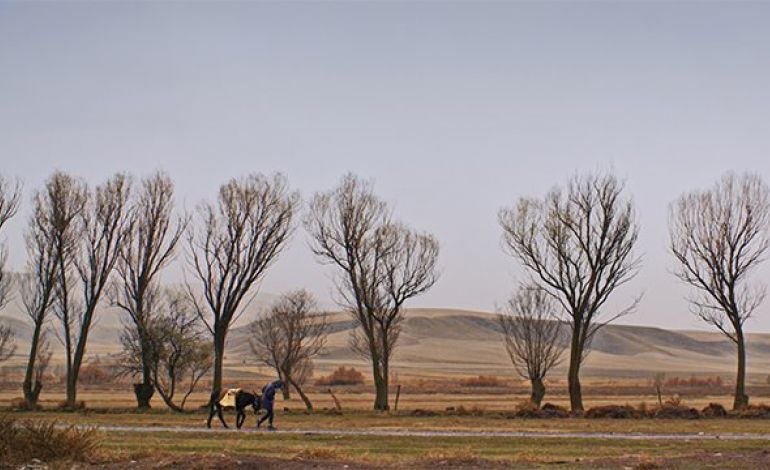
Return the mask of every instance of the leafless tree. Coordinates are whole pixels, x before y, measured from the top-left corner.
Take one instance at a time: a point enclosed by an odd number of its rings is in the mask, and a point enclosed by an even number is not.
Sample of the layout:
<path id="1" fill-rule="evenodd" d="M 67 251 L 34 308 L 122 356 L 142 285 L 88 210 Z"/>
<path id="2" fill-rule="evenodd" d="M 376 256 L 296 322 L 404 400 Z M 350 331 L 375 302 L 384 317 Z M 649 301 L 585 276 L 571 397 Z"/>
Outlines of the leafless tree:
<path id="1" fill-rule="evenodd" d="M 9 359 L 16 351 L 15 336 L 13 329 L 8 325 L 0 325 L 0 362 L 3 362 Z"/>
<path id="2" fill-rule="evenodd" d="M 206 341 L 203 326 L 193 303 L 186 292 L 180 289 L 167 289 L 161 293 L 153 305 L 155 311 L 145 324 L 144 337 L 140 337 L 139 331 L 132 322 L 126 323 L 121 338 L 122 349 L 120 363 L 121 373 L 134 376 L 143 374 L 148 358 L 151 382 L 167 406 L 174 411 L 183 412 L 187 399 L 195 389 L 202 377 L 210 371 L 212 362 L 212 345 Z M 177 403 L 178 392 L 182 393 L 182 399 Z"/>
<path id="3" fill-rule="evenodd" d="M 598 318 L 605 303 L 616 288 L 632 279 L 638 271 L 640 259 L 634 255 L 633 249 L 638 237 L 638 229 L 632 203 L 622 197 L 623 185 L 613 174 L 591 174 L 572 178 L 565 189 L 555 188 L 542 199 L 520 198 L 515 208 L 501 209 L 498 222 L 502 225 L 504 246 L 529 272 L 532 283 L 540 287 L 559 302 L 568 315 L 571 332 L 568 383 L 572 411 L 583 410 L 581 387 L 579 379 L 580 367 L 588 352 L 592 338 L 601 326 L 633 310 L 639 298 L 629 307 L 599 323 Z"/>
<path id="4" fill-rule="evenodd" d="M 20 181 L 12 183 L 0 175 L 0 230 L 17 213 L 22 191 Z M 8 303 L 12 280 L 5 268 L 7 257 L 7 247 L 3 243 L 0 247 L 0 310 Z"/>
<path id="5" fill-rule="evenodd" d="M 214 358 L 212 388 L 212 394 L 221 391 L 225 342 L 230 326 L 240 313 L 240 308 L 255 284 L 276 259 L 293 231 L 292 222 L 299 205 L 299 193 L 289 191 L 287 180 L 283 175 L 277 174 L 271 179 L 258 175 L 251 175 L 241 179 L 233 179 L 220 187 L 217 204 L 205 203 L 199 207 L 200 225 L 197 235 L 190 230 L 188 241 L 192 270 L 203 290 L 203 301 L 196 301 L 197 310 L 213 337 Z M 192 287 L 188 286 L 192 298 L 197 299 Z"/>
<path id="6" fill-rule="evenodd" d="M 327 337 L 327 314 L 318 312 L 318 305 L 312 294 L 302 289 L 283 294 L 276 302 L 271 305 L 266 315 L 253 322 L 251 326 L 252 333 L 250 343 L 252 351 L 261 362 L 275 370 L 280 378 L 296 390 L 305 404 L 307 410 L 312 411 L 312 404 L 302 389 L 302 383 L 308 378 L 308 370 L 312 370 L 312 359 L 323 351 Z"/>
<path id="7" fill-rule="evenodd" d="M 387 205 L 374 194 L 370 184 L 365 183 L 352 174 L 347 174 L 337 188 L 325 193 L 315 194 L 304 224 L 312 239 L 312 250 L 323 263 L 333 265 L 340 271 L 337 280 L 338 303 L 351 314 L 357 325 L 351 340 L 354 350 L 371 361 L 376 395 L 374 409 L 387 411 L 390 361 L 399 335 L 404 317 L 404 302 L 428 290 L 437 281 L 436 266 L 439 249 L 438 241 L 432 235 L 416 233 L 393 221 Z"/>
<path id="8" fill-rule="evenodd" d="M 21 185 L 18 181 L 13 185 L 0 175 L 0 231 L 8 220 L 14 216 L 17 212 L 21 195 Z M 4 307 L 9 300 L 12 279 L 6 271 L 5 267 L 7 256 L 7 247 L 3 244 L 0 248 L 0 310 Z M 14 339 L 14 332 L 10 326 L 0 325 L 0 362 L 8 359 L 14 354 L 16 347 Z"/>
<path id="9" fill-rule="evenodd" d="M 38 360 L 45 355 L 43 346 L 47 344 L 44 337 L 47 318 L 56 297 L 60 270 L 66 266 L 71 266 L 71 254 L 76 248 L 79 234 L 78 219 L 85 204 L 86 192 L 84 184 L 61 172 L 55 172 L 47 181 L 43 190 L 37 191 L 33 198 L 34 208 L 26 235 L 26 245 L 28 258 L 26 272 L 22 277 L 21 290 L 23 306 L 32 323 L 33 331 L 23 387 L 25 399 L 29 407 L 36 408 L 39 395 L 43 385 L 38 378 L 41 367 Z"/>
<path id="10" fill-rule="evenodd" d="M 127 212 L 130 189 L 130 182 L 124 174 L 116 174 L 90 194 L 84 186 L 72 193 L 83 203 L 75 224 L 76 231 L 73 248 L 60 254 L 58 280 L 54 310 L 61 323 L 59 337 L 65 348 L 66 390 L 66 403 L 71 408 L 75 408 L 79 373 L 85 356 L 88 338 L 101 297 L 107 286 L 128 232 Z"/>
<path id="11" fill-rule="evenodd" d="M 543 381 L 549 371 L 559 363 L 562 355 L 561 343 L 562 333 L 558 313 L 559 307 L 548 293 L 537 287 L 522 286 L 508 301 L 498 317 L 507 351 L 514 367 L 521 377 L 530 380 L 532 388 L 531 403 L 539 407 L 546 391 Z"/>
<path id="12" fill-rule="evenodd" d="M 129 213 L 128 235 L 122 245 L 116 267 L 117 279 L 109 293 L 112 303 L 126 313 L 139 339 L 140 355 L 142 361 L 141 382 L 133 385 L 139 409 L 148 409 L 155 388 L 152 382 L 152 351 L 148 330 L 159 294 L 159 273 L 173 259 L 176 246 L 187 224 L 185 217 L 173 218 L 174 200 L 174 185 L 170 178 L 163 173 L 159 172 L 142 181 L 141 190 L 131 205 Z"/>
<path id="13" fill-rule="evenodd" d="M 696 289 L 696 293 L 690 300 L 695 314 L 718 329 L 737 346 L 738 361 L 734 408 L 739 409 L 748 405 L 748 397 L 745 392 L 746 353 L 743 326 L 765 298 L 765 285 L 749 283 L 748 275 L 764 259 L 768 246 L 768 231 L 770 223 L 770 191 L 759 176 L 750 174 L 738 176 L 728 172 L 714 187 L 704 191 L 696 191 L 682 195 L 670 208 L 670 249 L 679 263 L 675 275 Z"/>

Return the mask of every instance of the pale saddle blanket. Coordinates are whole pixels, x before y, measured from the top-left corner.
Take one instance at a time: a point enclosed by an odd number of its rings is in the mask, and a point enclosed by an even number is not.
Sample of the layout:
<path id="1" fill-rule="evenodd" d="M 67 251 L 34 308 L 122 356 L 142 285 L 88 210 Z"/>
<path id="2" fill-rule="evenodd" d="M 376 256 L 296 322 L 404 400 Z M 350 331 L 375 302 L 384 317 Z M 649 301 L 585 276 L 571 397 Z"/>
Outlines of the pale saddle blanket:
<path id="1" fill-rule="evenodd" d="M 236 405 L 236 395 L 242 390 L 239 388 L 234 388 L 232 389 L 228 389 L 220 399 L 219 404 L 224 407 L 229 407 L 234 408 Z"/>

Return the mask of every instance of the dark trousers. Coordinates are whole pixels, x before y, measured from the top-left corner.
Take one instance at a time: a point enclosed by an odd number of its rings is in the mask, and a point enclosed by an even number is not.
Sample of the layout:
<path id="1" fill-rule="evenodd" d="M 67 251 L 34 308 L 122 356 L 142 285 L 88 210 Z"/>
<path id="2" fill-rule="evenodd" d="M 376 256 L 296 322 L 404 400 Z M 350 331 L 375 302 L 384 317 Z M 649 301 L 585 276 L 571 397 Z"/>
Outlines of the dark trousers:
<path id="1" fill-rule="evenodd" d="M 258 426 L 262 424 L 265 420 L 268 420 L 268 424 L 271 428 L 273 425 L 274 412 L 273 409 L 273 404 L 265 405 L 263 403 L 263 407 L 266 411 L 266 414 L 258 420 Z"/>

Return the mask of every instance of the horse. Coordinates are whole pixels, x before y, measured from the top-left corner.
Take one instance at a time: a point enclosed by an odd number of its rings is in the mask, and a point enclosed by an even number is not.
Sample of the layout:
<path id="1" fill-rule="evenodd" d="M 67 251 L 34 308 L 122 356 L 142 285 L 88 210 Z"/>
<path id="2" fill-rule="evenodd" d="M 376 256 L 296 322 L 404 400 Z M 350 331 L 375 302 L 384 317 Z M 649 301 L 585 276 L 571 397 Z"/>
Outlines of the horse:
<path id="1" fill-rule="evenodd" d="M 235 408 L 236 412 L 236 425 L 239 430 L 244 423 L 246 416 L 244 409 L 248 406 L 252 406 L 256 416 L 261 408 L 261 398 L 259 394 L 246 392 L 241 389 L 228 389 L 221 392 L 215 392 L 211 394 L 209 406 L 210 412 L 207 421 L 207 427 L 211 429 L 211 421 L 215 413 L 217 414 L 219 419 L 224 427 L 228 428 L 223 416 L 222 410 L 225 408 Z"/>

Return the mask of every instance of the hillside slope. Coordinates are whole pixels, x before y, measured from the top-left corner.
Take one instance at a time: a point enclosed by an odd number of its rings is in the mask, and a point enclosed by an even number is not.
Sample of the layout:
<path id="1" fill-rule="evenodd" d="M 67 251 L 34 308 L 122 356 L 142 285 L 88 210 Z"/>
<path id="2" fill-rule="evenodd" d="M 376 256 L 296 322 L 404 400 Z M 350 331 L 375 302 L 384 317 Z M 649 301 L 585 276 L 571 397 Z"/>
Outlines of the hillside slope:
<path id="1" fill-rule="evenodd" d="M 408 312 L 393 364 L 395 372 L 403 376 L 425 377 L 450 375 L 511 374 L 510 363 L 501 340 L 495 315 L 490 313 L 447 309 L 412 309 Z M 696 374 L 732 374 L 735 366 L 734 346 L 717 332 L 690 332 L 638 326 L 608 325 L 597 334 L 584 368 L 585 375 L 607 377 L 648 377 L 657 372 L 683 375 Z M 316 371 L 323 372 L 339 365 L 365 367 L 365 362 L 349 349 L 348 340 L 353 323 L 345 313 L 331 314 L 331 330 L 326 354 L 316 362 Z M 233 368 L 253 367 L 254 361 L 249 348 L 250 329 L 243 326 L 232 329 L 229 337 L 226 363 Z M 748 338 L 748 361 L 750 374 L 766 374 L 770 367 L 770 334 L 750 334 Z M 95 326 L 89 351 L 93 354 L 109 354 L 117 351 L 119 330 L 113 322 L 104 322 Z M 17 357 L 12 363 L 19 364 L 27 349 L 31 329 L 23 320 L 0 316 L 0 322 L 11 324 L 18 333 Z M 52 338 L 53 345 L 60 352 L 57 341 Z M 561 371 L 566 367 L 566 360 L 560 367 Z"/>

